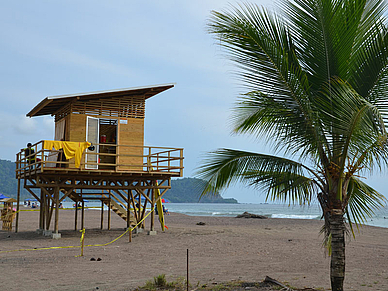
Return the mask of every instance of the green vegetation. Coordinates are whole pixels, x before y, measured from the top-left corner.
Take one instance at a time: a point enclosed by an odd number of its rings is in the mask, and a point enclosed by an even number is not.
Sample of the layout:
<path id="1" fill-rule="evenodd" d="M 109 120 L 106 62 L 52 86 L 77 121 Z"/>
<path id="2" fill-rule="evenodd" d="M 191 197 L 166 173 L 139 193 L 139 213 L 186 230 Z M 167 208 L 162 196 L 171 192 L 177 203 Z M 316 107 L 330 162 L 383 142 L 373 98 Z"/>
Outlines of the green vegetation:
<path id="1" fill-rule="evenodd" d="M 182 278 L 178 278 L 176 281 L 168 282 L 167 281 L 165 277 L 165 274 L 162 274 L 155 277 L 151 280 L 147 281 L 145 285 L 136 289 L 137 291 L 148 290 L 185 290 L 187 289 L 186 280 Z"/>
<path id="2" fill-rule="evenodd" d="M 17 193 L 17 181 L 15 177 L 15 170 L 16 168 L 15 163 L 5 160 L 0 160 L 0 193 L 5 194 L 3 195 L 8 196 L 13 195 Z"/>
<path id="3" fill-rule="evenodd" d="M 17 180 L 15 177 L 15 173 L 16 167 L 15 163 L 7 160 L 1 160 L 0 158 L 0 193 L 5 195 L 6 196 L 11 197 L 16 199 L 17 195 Z M 26 190 L 22 188 L 21 191 L 21 200 L 29 198 L 31 198 L 31 196 Z"/>
<path id="4" fill-rule="evenodd" d="M 345 218 L 353 231 L 353 224 L 360 225 L 386 202 L 384 196 L 368 185 L 363 178 L 368 173 L 386 168 L 388 163 L 388 86 L 388 45 L 387 2 L 378 0 L 281 0 L 275 13 L 253 4 L 240 5 L 221 12 L 213 11 L 208 26 L 209 32 L 215 36 L 217 42 L 237 68 L 237 73 L 246 89 L 246 93 L 241 95 L 234 111 L 234 132 L 253 136 L 270 143 L 274 154 L 266 154 L 223 148 L 209 154 L 200 169 L 199 177 L 207 180 L 208 184 L 204 193 L 214 193 L 238 181 L 266 191 L 267 199 L 299 204 L 308 204 L 314 199 L 318 200 L 323 210 L 325 243 L 332 250 L 330 273 L 332 291 L 342 291 L 345 274 Z"/>

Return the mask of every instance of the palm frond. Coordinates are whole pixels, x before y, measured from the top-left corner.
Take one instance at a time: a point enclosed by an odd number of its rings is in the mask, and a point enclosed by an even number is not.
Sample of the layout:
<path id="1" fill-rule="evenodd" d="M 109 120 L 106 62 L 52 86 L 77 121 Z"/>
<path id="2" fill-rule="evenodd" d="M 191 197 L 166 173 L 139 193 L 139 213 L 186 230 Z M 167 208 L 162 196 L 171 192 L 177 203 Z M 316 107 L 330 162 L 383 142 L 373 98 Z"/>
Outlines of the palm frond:
<path id="1" fill-rule="evenodd" d="M 373 217 L 375 211 L 386 204 L 387 200 L 384 196 L 374 189 L 368 185 L 357 178 L 356 177 L 352 177 L 349 184 L 348 191 L 349 199 L 348 204 L 346 208 L 346 212 L 348 219 L 349 224 L 354 235 L 353 227 L 352 224 L 354 223 L 358 229 L 360 225 L 366 223 L 368 218 Z"/>
<path id="2" fill-rule="evenodd" d="M 247 4 L 238 8 L 234 7 L 222 13 L 213 11 L 208 26 L 210 33 L 215 34 L 216 38 L 220 41 L 220 45 L 226 49 L 229 57 L 241 70 L 239 74 L 247 87 L 268 94 L 274 93 L 280 96 L 307 95 L 302 93 L 309 88 L 308 81 L 297 60 L 294 53 L 292 40 L 282 20 L 267 11 L 256 6 Z"/>
<path id="3" fill-rule="evenodd" d="M 344 64 L 347 66 L 347 75 L 342 77 L 347 80 L 358 93 L 375 105 L 374 99 L 379 96 L 372 93 L 380 90 L 377 88 L 383 89 L 379 84 L 386 78 L 384 71 L 386 71 L 388 63 L 388 36 L 385 21 L 384 11 L 387 6 L 387 2 L 379 0 L 368 0 L 360 7 L 364 8 L 352 46 L 352 53 Z M 387 92 L 387 88 L 383 91 Z"/>
<path id="4" fill-rule="evenodd" d="M 356 159 L 358 155 L 365 153 L 374 144 L 382 139 L 386 134 L 385 126 L 381 115 L 378 109 L 359 95 L 348 83 L 338 78 L 333 78 L 329 85 L 325 86 L 323 93 L 317 98 L 316 107 L 320 112 L 322 124 L 327 137 L 332 143 L 332 152 L 336 154 L 334 158 L 340 162 L 339 166 L 343 168 L 345 166 L 346 158 Z M 369 155 L 373 153 L 369 151 Z"/>
<path id="5" fill-rule="evenodd" d="M 293 203 L 297 202 L 301 204 L 309 203 L 312 194 L 316 191 L 320 184 L 319 176 L 310 169 L 300 163 L 287 159 L 274 156 L 242 151 L 227 149 L 220 149 L 209 154 L 202 166 L 197 171 L 197 176 L 209 182 L 204 190 L 203 195 L 207 193 L 213 193 L 226 188 L 231 184 L 239 181 L 258 188 L 267 192 L 267 199 L 287 201 Z M 305 177 L 304 172 L 309 173 L 313 178 Z"/>
<path id="6" fill-rule="evenodd" d="M 292 154 L 297 152 L 304 156 L 317 156 L 324 162 L 328 160 L 325 154 L 325 137 L 320 128 L 320 124 L 312 104 L 310 90 L 309 75 L 304 71 L 299 62 L 295 50 L 294 41 L 283 20 L 254 5 L 246 5 L 222 13 L 213 11 L 208 30 L 220 40 L 220 44 L 227 50 L 229 58 L 233 60 L 241 70 L 239 74 L 246 85 L 253 90 L 242 98 L 235 111 L 235 133 L 248 133 L 257 135 L 264 134 L 271 136 L 276 148 Z M 264 116 L 259 120 L 255 121 L 256 116 Z"/>
<path id="7" fill-rule="evenodd" d="M 263 137 L 274 144 L 274 151 L 283 150 L 291 155 L 297 153 L 302 156 L 311 156 L 318 155 L 320 151 L 323 152 L 322 146 L 326 144 L 325 136 L 320 130 L 320 124 L 311 124 L 312 116 L 305 116 L 304 112 L 297 102 L 280 98 L 277 96 L 271 96 L 255 91 L 244 95 L 236 106 L 234 111 L 235 133 L 246 133 L 254 135 L 261 139 Z"/>

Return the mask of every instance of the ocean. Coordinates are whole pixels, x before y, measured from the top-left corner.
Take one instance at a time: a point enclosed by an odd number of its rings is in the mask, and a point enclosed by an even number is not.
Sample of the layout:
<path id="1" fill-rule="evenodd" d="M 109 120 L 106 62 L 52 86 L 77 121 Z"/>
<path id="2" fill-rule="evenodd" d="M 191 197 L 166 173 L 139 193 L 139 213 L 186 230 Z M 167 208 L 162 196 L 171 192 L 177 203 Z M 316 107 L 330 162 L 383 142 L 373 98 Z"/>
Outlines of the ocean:
<path id="1" fill-rule="evenodd" d="M 302 206 L 290 206 L 283 204 L 266 203 L 258 204 L 242 204 L 200 203 L 166 203 L 165 206 L 170 212 L 182 213 L 187 215 L 198 216 L 232 217 L 234 217 L 246 211 L 253 214 L 257 214 L 266 216 L 270 218 L 301 219 L 321 219 L 321 210 L 318 205 Z M 375 213 L 373 217 L 368 219 L 366 224 L 369 225 L 388 228 L 388 207 L 386 206 Z M 86 207 L 101 207 L 101 204 L 93 201 L 84 203 Z M 64 202 L 64 208 L 72 208 L 73 202 Z"/>

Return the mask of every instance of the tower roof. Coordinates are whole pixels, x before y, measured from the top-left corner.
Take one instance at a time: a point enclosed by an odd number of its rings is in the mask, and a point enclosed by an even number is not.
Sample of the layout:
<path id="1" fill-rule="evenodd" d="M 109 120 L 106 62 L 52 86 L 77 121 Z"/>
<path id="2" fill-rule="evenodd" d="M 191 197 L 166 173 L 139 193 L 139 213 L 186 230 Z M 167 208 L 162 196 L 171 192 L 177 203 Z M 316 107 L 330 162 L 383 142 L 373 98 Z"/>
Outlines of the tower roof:
<path id="1" fill-rule="evenodd" d="M 103 91 L 98 91 L 85 93 L 71 94 L 66 95 L 50 96 L 45 98 L 32 109 L 26 116 L 30 117 L 46 115 L 53 115 L 60 109 L 67 104 L 75 100 L 84 102 L 91 101 L 98 99 L 107 99 L 120 97 L 143 96 L 147 99 L 164 91 L 174 87 L 174 83 L 169 84 L 155 85 L 148 86 L 118 89 Z"/>

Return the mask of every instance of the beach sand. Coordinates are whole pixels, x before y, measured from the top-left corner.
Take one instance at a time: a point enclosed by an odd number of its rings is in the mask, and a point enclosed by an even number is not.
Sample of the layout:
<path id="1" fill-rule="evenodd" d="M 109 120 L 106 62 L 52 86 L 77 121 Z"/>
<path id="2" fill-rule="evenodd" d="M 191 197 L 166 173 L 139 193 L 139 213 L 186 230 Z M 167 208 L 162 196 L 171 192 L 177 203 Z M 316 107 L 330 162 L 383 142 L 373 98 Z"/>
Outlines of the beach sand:
<path id="1" fill-rule="evenodd" d="M 249 282 L 260 282 L 267 276 L 297 288 L 309 287 L 328 291 L 330 287 L 329 267 L 330 260 L 321 246 L 322 238 L 319 233 L 323 221 L 315 220 L 269 219 L 251 219 L 223 217 L 197 217 L 173 213 L 165 218 L 168 229 L 164 233 L 160 231 L 160 224 L 156 221 L 157 235 L 146 235 L 150 223 L 147 217 L 144 233 L 134 234 L 130 244 L 127 235 L 105 247 L 85 247 L 83 257 L 75 257 L 80 254 L 80 248 L 70 248 L 0 253 L 1 290 L 131 290 L 144 284 L 155 276 L 165 273 L 168 282 L 186 276 L 186 255 L 189 248 L 189 264 L 190 282 L 192 286 L 237 280 L 243 280 Z M 345 290 L 388 290 L 388 228 L 364 226 L 354 239 L 348 239 L 346 251 L 346 267 Z M 74 232 L 74 210 L 60 210 L 59 228 L 63 238 L 56 240 L 39 235 L 35 231 L 38 226 L 38 212 L 21 212 L 18 233 L 0 231 L 0 251 L 35 248 L 80 245 L 80 231 Z M 88 209 L 85 213 L 85 244 L 101 244 L 109 242 L 123 233 L 127 223 L 112 213 L 112 230 L 100 230 L 100 211 Z M 104 214 L 105 228 L 107 224 L 107 213 Z M 91 258 L 101 258 L 101 261 L 91 261 Z M 196 225 L 203 221 L 206 225 Z"/>

